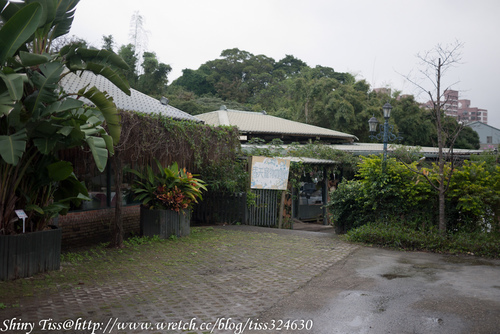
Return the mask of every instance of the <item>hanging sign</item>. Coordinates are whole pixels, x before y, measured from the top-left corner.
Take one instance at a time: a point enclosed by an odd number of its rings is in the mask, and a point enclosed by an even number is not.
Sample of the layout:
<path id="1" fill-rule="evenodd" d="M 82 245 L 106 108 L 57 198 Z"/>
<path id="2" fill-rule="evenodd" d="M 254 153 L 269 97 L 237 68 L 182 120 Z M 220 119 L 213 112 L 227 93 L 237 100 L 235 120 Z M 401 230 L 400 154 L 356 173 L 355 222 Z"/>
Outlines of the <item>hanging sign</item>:
<path id="1" fill-rule="evenodd" d="M 288 181 L 290 165 L 290 160 L 279 158 L 273 158 L 258 156 L 253 156 L 251 159 L 251 189 L 263 189 L 286 190 Z"/>

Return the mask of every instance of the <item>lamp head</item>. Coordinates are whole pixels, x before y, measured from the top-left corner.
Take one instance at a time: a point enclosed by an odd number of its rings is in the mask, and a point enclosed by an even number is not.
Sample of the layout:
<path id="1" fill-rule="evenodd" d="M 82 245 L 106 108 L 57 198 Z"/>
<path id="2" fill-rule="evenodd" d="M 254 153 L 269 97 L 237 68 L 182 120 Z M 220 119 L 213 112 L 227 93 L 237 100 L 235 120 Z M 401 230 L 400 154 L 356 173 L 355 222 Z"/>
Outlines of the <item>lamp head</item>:
<path id="1" fill-rule="evenodd" d="M 368 122 L 369 124 L 369 130 L 371 134 L 375 133 L 377 128 L 378 122 L 378 121 L 373 115 L 372 118 L 370 118 Z"/>
<path id="2" fill-rule="evenodd" d="M 389 104 L 388 102 L 384 104 L 383 109 L 384 118 L 386 119 L 390 118 L 390 113 L 391 115 L 392 108 L 391 104 Z"/>

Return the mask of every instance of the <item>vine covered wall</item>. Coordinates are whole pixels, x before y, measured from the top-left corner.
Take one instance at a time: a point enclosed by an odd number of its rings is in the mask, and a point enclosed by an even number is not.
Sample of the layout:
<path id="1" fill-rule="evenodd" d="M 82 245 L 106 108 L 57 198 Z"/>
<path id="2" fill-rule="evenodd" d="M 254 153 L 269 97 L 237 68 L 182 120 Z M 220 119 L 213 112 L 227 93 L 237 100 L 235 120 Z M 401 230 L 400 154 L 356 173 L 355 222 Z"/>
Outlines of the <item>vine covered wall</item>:
<path id="1" fill-rule="evenodd" d="M 180 167 L 197 174 L 206 182 L 210 190 L 219 190 L 236 191 L 244 187 L 246 174 L 244 167 L 239 158 L 241 154 L 238 130 L 234 127 L 222 126 L 217 127 L 189 121 L 179 121 L 159 115 L 142 114 L 134 112 L 120 111 L 122 129 L 120 142 L 115 148 L 115 157 L 119 157 L 122 167 L 139 168 L 148 165 L 156 167 L 155 159 L 159 160 L 164 166 L 177 162 Z M 101 173 L 97 170 L 89 152 L 75 149 L 64 152 L 65 157 L 74 163 L 75 173 L 80 180 L 84 181 L 89 190 L 99 190 L 106 185 L 107 173 Z M 123 182 L 127 183 L 130 176 L 125 173 Z M 114 173 L 110 173 L 111 185 L 115 184 L 113 178 Z"/>
<path id="2" fill-rule="evenodd" d="M 198 173 L 202 172 L 204 165 L 212 163 L 219 164 L 235 159 L 240 147 L 237 127 L 219 127 L 186 121 L 178 121 L 158 115 L 154 116 L 121 111 L 122 123 L 122 139 L 116 148 L 119 152 L 122 160 L 127 163 L 138 164 L 139 166 L 154 165 L 154 159 L 158 159 L 163 164 L 169 165 L 175 162 L 191 171 Z"/>

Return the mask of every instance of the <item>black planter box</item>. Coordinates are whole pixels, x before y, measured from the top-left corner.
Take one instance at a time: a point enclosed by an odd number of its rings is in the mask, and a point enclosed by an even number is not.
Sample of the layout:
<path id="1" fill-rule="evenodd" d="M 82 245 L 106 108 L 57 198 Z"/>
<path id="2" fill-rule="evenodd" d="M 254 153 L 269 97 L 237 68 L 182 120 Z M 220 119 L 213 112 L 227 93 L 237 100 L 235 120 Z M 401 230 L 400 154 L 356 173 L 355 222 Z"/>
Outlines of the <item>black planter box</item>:
<path id="1" fill-rule="evenodd" d="M 140 217 L 141 235 L 151 237 L 158 234 L 160 238 L 167 239 L 173 235 L 178 237 L 187 236 L 190 232 L 190 228 L 191 210 L 185 210 L 178 213 L 171 210 L 150 210 L 141 206 L 140 213 Z"/>
<path id="2" fill-rule="evenodd" d="M 20 278 L 29 277 L 35 274 L 52 270 L 60 270 L 60 265 L 62 230 L 58 228 L 54 228 L 49 230 L 13 235 L 0 235 L 0 280 L 10 280 Z"/>

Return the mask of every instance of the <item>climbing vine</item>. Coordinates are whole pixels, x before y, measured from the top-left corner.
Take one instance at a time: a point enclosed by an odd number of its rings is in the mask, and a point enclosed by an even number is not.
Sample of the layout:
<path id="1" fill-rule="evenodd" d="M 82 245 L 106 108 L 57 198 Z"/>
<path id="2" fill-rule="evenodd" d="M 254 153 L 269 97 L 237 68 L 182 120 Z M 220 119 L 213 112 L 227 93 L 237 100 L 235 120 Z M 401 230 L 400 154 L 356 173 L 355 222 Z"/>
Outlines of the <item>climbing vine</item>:
<path id="1" fill-rule="evenodd" d="M 336 149 L 332 149 L 328 144 L 324 144 L 320 142 L 310 142 L 306 144 L 293 143 L 286 146 L 280 139 L 274 139 L 267 145 L 263 139 L 255 138 L 249 141 L 250 147 L 246 152 L 248 156 L 256 155 L 272 157 L 298 157 L 330 160 L 338 163 L 327 167 L 330 174 L 342 175 L 348 178 L 352 178 L 357 171 L 359 159 L 351 154 Z M 323 168 L 316 164 L 310 164 L 299 162 L 291 162 L 289 180 L 293 187 L 298 187 L 304 178 L 323 180 Z"/>
<path id="2" fill-rule="evenodd" d="M 122 127 L 131 131 L 125 140 L 116 149 L 121 151 L 122 158 L 126 163 L 141 165 L 152 165 L 153 159 L 157 159 L 164 165 L 169 165 L 175 162 L 200 176 L 212 190 L 219 190 L 236 191 L 244 181 L 240 180 L 244 171 L 239 159 L 240 153 L 240 147 L 237 127 L 213 126 L 194 122 L 178 121 L 159 115 L 154 116 L 128 112 L 122 112 Z"/>
<path id="3" fill-rule="evenodd" d="M 132 168 L 136 168 L 147 165 L 156 166 L 154 159 L 158 159 L 164 166 L 177 162 L 179 166 L 199 175 L 207 184 L 209 190 L 226 191 L 232 192 L 244 189 L 246 180 L 246 172 L 245 167 L 241 161 L 241 152 L 237 128 L 225 126 L 218 127 L 189 121 L 179 121 L 159 115 L 142 114 L 134 112 L 120 111 L 122 132 L 120 141 L 115 148 L 115 158 L 119 158 L 122 167 L 128 166 Z M 87 183 L 100 174 L 92 163 L 92 159 L 88 159 L 88 152 L 74 151 L 65 154 L 71 154 L 76 173 L 84 177 Z M 124 182 L 128 183 L 130 175 L 125 174 Z"/>

